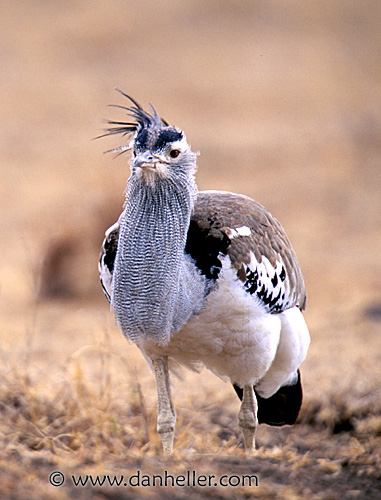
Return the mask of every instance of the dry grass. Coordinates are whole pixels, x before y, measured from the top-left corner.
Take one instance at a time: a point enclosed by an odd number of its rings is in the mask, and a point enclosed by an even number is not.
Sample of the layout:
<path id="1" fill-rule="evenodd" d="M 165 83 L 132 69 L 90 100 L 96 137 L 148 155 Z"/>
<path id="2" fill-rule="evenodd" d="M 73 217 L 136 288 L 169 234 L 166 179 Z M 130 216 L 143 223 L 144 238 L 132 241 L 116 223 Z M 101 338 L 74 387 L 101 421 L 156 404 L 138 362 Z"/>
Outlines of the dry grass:
<path id="1" fill-rule="evenodd" d="M 376 485 L 381 464 L 379 449 L 381 434 L 381 401 L 375 386 L 361 387 L 352 375 L 348 386 L 323 392 L 319 386 L 308 390 L 298 423 L 295 427 L 278 429 L 261 426 L 258 433 L 258 450 L 253 458 L 245 458 L 237 423 L 238 403 L 231 388 L 213 378 L 206 380 L 198 375 L 187 374 L 183 380 L 175 380 L 175 399 L 178 415 L 175 453 L 172 459 L 164 460 L 161 455 L 161 446 L 156 430 L 155 392 L 152 377 L 133 347 L 123 348 L 117 336 L 106 331 L 95 334 L 102 340 L 82 346 L 46 373 L 43 365 L 35 366 L 35 355 L 31 355 L 29 370 L 24 362 L 3 370 L 0 408 L 2 424 L 0 465 L 6 481 L 2 486 L 3 497 L 18 498 L 69 498 L 79 491 L 67 480 L 66 486 L 56 490 L 48 486 L 48 476 L 54 470 L 61 470 L 69 479 L 72 474 L 94 474 L 130 475 L 140 470 L 145 474 L 159 474 L 166 470 L 175 475 L 194 469 L 200 474 L 257 474 L 260 486 L 235 490 L 247 498 L 338 498 L 344 494 L 356 498 L 376 498 Z M 81 489 L 81 498 L 130 498 L 133 489 L 93 488 Z M 190 493 L 179 489 L 161 488 L 155 496 L 174 494 L 174 498 L 188 497 Z M 216 489 L 192 489 L 193 496 L 216 495 Z M 218 489 L 217 497 L 231 498 L 232 489 Z M 313 375 L 307 364 L 304 374 L 307 379 Z M 152 490 L 142 489 L 140 496 L 150 496 Z M 36 493 L 31 497 L 30 487 Z"/>
<path id="2" fill-rule="evenodd" d="M 71 499 L 183 498 L 255 498 L 284 500 L 378 498 L 380 484 L 381 402 L 379 245 L 381 131 L 379 42 L 380 8 L 378 0 L 361 2 L 241 1 L 130 2 L 116 0 L 112 2 L 31 2 L 3 3 L 0 8 L 3 25 L 0 34 L 3 73 L 0 121 L 2 146 L 0 211 L 2 215 L 0 324 L 2 335 L 0 354 L 0 499 Z M 195 150 L 200 150 L 198 187 L 224 189 L 250 194 L 270 209 L 283 223 L 299 256 L 308 287 L 307 321 L 314 341 L 302 370 L 305 400 L 297 425 L 291 428 L 259 427 L 257 453 L 245 458 L 237 423 L 239 403 L 231 387 L 211 375 L 187 373 L 172 382 L 178 417 L 174 457 L 164 461 L 156 431 L 156 398 L 153 377 L 139 353 L 117 331 L 97 279 L 96 260 L 104 229 L 114 222 L 120 211 L 127 170 L 122 159 L 113 161 L 101 152 L 117 144 L 111 140 L 91 142 L 104 118 L 121 118 L 105 105 L 120 100 L 110 89 L 120 86 L 145 104 L 150 100 L 166 119 L 184 128 Z M 175 475 L 194 470 L 201 474 L 257 474 L 260 486 L 232 488 L 188 488 L 74 487 L 69 476 L 81 474 L 132 474 L 139 470 L 148 475 L 168 471 Z M 53 470 L 61 470 L 68 479 L 60 489 L 49 485 L 48 477 Z"/>

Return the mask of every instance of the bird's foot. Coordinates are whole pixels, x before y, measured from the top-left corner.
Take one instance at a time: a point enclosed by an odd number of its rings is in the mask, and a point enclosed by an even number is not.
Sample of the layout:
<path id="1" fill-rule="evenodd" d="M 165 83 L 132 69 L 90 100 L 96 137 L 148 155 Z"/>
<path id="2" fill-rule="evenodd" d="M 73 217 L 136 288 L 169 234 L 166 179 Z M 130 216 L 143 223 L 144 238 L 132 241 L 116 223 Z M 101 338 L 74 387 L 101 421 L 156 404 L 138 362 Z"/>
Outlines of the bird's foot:
<path id="1" fill-rule="evenodd" d="M 169 411 L 165 411 L 158 414 L 157 426 L 157 430 L 161 438 L 164 455 L 167 456 L 172 455 L 173 451 L 173 447 L 175 428 L 176 415 Z"/>
<path id="2" fill-rule="evenodd" d="M 251 453 L 255 450 L 255 428 L 253 429 L 241 426 L 244 439 L 244 443 L 245 451 Z"/>
<path id="3" fill-rule="evenodd" d="M 174 434 L 174 430 L 169 432 L 160 432 L 160 436 L 161 438 L 164 456 L 168 456 L 172 455 L 173 451 Z"/>

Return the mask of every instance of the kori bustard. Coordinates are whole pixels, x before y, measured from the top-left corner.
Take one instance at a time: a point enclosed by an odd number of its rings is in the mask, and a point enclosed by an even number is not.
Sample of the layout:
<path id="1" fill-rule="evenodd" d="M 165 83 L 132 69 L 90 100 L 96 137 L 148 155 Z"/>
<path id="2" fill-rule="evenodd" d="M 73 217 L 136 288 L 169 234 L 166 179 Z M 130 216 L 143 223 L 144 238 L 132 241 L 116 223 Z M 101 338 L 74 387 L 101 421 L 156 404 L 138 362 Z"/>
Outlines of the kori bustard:
<path id="1" fill-rule="evenodd" d="M 119 90 L 131 102 L 127 107 L 117 106 L 127 111 L 130 120 L 119 122 L 110 121 L 106 134 L 122 134 L 128 137 L 129 143 L 112 150 L 121 153 L 131 151 L 131 174 L 127 183 L 124 208 L 117 223 L 107 230 L 99 261 L 100 276 L 104 291 L 113 308 L 118 326 L 126 338 L 136 344 L 153 369 L 156 378 L 158 402 L 157 429 L 161 437 L 164 453 L 172 454 L 176 416 L 171 394 L 169 367 L 173 362 L 196 370 L 205 367 L 224 379 L 229 379 L 242 402 L 238 416 L 246 450 L 255 448 L 255 433 L 258 422 L 273 425 L 293 424 L 299 412 L 302 396 L 299 367 L 306 355 L 310 340 L 308 330 L 301 312 L 306 301 L 304 280 L 292 247 L 280 223 L 261 205 L 244 195 L 220 191 L 198 191 L 195 181 L 196 155 L 191 149 L 183 131 L 160 118 L 152 106 L 149 114 L 133 99 Z"/>

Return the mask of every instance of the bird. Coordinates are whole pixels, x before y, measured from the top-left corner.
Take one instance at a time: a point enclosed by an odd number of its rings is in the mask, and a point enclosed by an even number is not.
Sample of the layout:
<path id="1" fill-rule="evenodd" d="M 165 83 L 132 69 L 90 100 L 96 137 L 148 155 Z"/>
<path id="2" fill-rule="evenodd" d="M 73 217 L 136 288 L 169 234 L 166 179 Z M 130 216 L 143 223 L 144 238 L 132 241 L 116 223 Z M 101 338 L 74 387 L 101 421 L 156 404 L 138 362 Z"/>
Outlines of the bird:
<path id="1" fill-rule="evenodd" d="M 127 112 L 127 121 L 108 121 L 108 127 L 101 137 L 119 134 L 126 137 L 127 144 L 109 150 L 119 155 L 129 152 L 131 173 L 126 185 L 124 207 L 118 221 L 106 231 L 100 254 L 98 267 L 102 287 L 114 313 L 117 325 L 126 338 L 137 346 L 153 371 L 157 388 L 157 430 L 161 438 L 163 453 L 168 456 L 173 453 L 176 413 L 173 402 L 169 372 L 181 366 L 197 371 L 205 368 L 232 385 L 241 402 L 238 419 L 247 453 L 254 453 L 257 425 L 263 423 L 276 426 L 295 424 L 303 398 L 300 369 L 310 343 L 310 335 L 302 313 L 306 304 L 305 283 L 296 255 L 283 228 L 276 218 L 259 203 L 244 194 L 215 190 L 198 191 L 195 179 L 197 153 L 193 152 L 183 131 L 160 117 L 153 106 L 147 111 L 134 99 L 121 90 L 115 89 L 128 101 L 128 105 L 112 105 Z"/>

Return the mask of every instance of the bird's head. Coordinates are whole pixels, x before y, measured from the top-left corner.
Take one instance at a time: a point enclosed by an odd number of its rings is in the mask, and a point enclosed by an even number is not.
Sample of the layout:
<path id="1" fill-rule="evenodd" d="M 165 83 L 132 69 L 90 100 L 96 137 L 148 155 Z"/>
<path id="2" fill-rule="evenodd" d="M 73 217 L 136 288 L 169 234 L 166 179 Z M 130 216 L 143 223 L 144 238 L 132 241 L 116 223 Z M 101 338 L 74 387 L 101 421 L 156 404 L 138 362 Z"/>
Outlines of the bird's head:
<path id="1" fill-rule="evenodd" d="M 108 121 L 110 127 L 105 135 L 121 134 L 130 138 L 129 143 L 109 151 L 122 154 L 128 151 L 132 151 L 131 164 L 132 176 L 144 183 L 153 187 L 162 181 L 168 180 L 174 182 L 180 179 L 193 178 L 196 168 L 196 154 L 192 152 L 183 131 L 176 127 L 170 125 L 157 114 L 155 109 L 151 104 L 152 114 L 145 111 L 140 104 L 123 92 L 117 89 L 122 95 L 131 101 L 132 105 L 127 107 L 117 105 L 113 107 L 123 108 L 132 120 L 124 122 Z"/>

